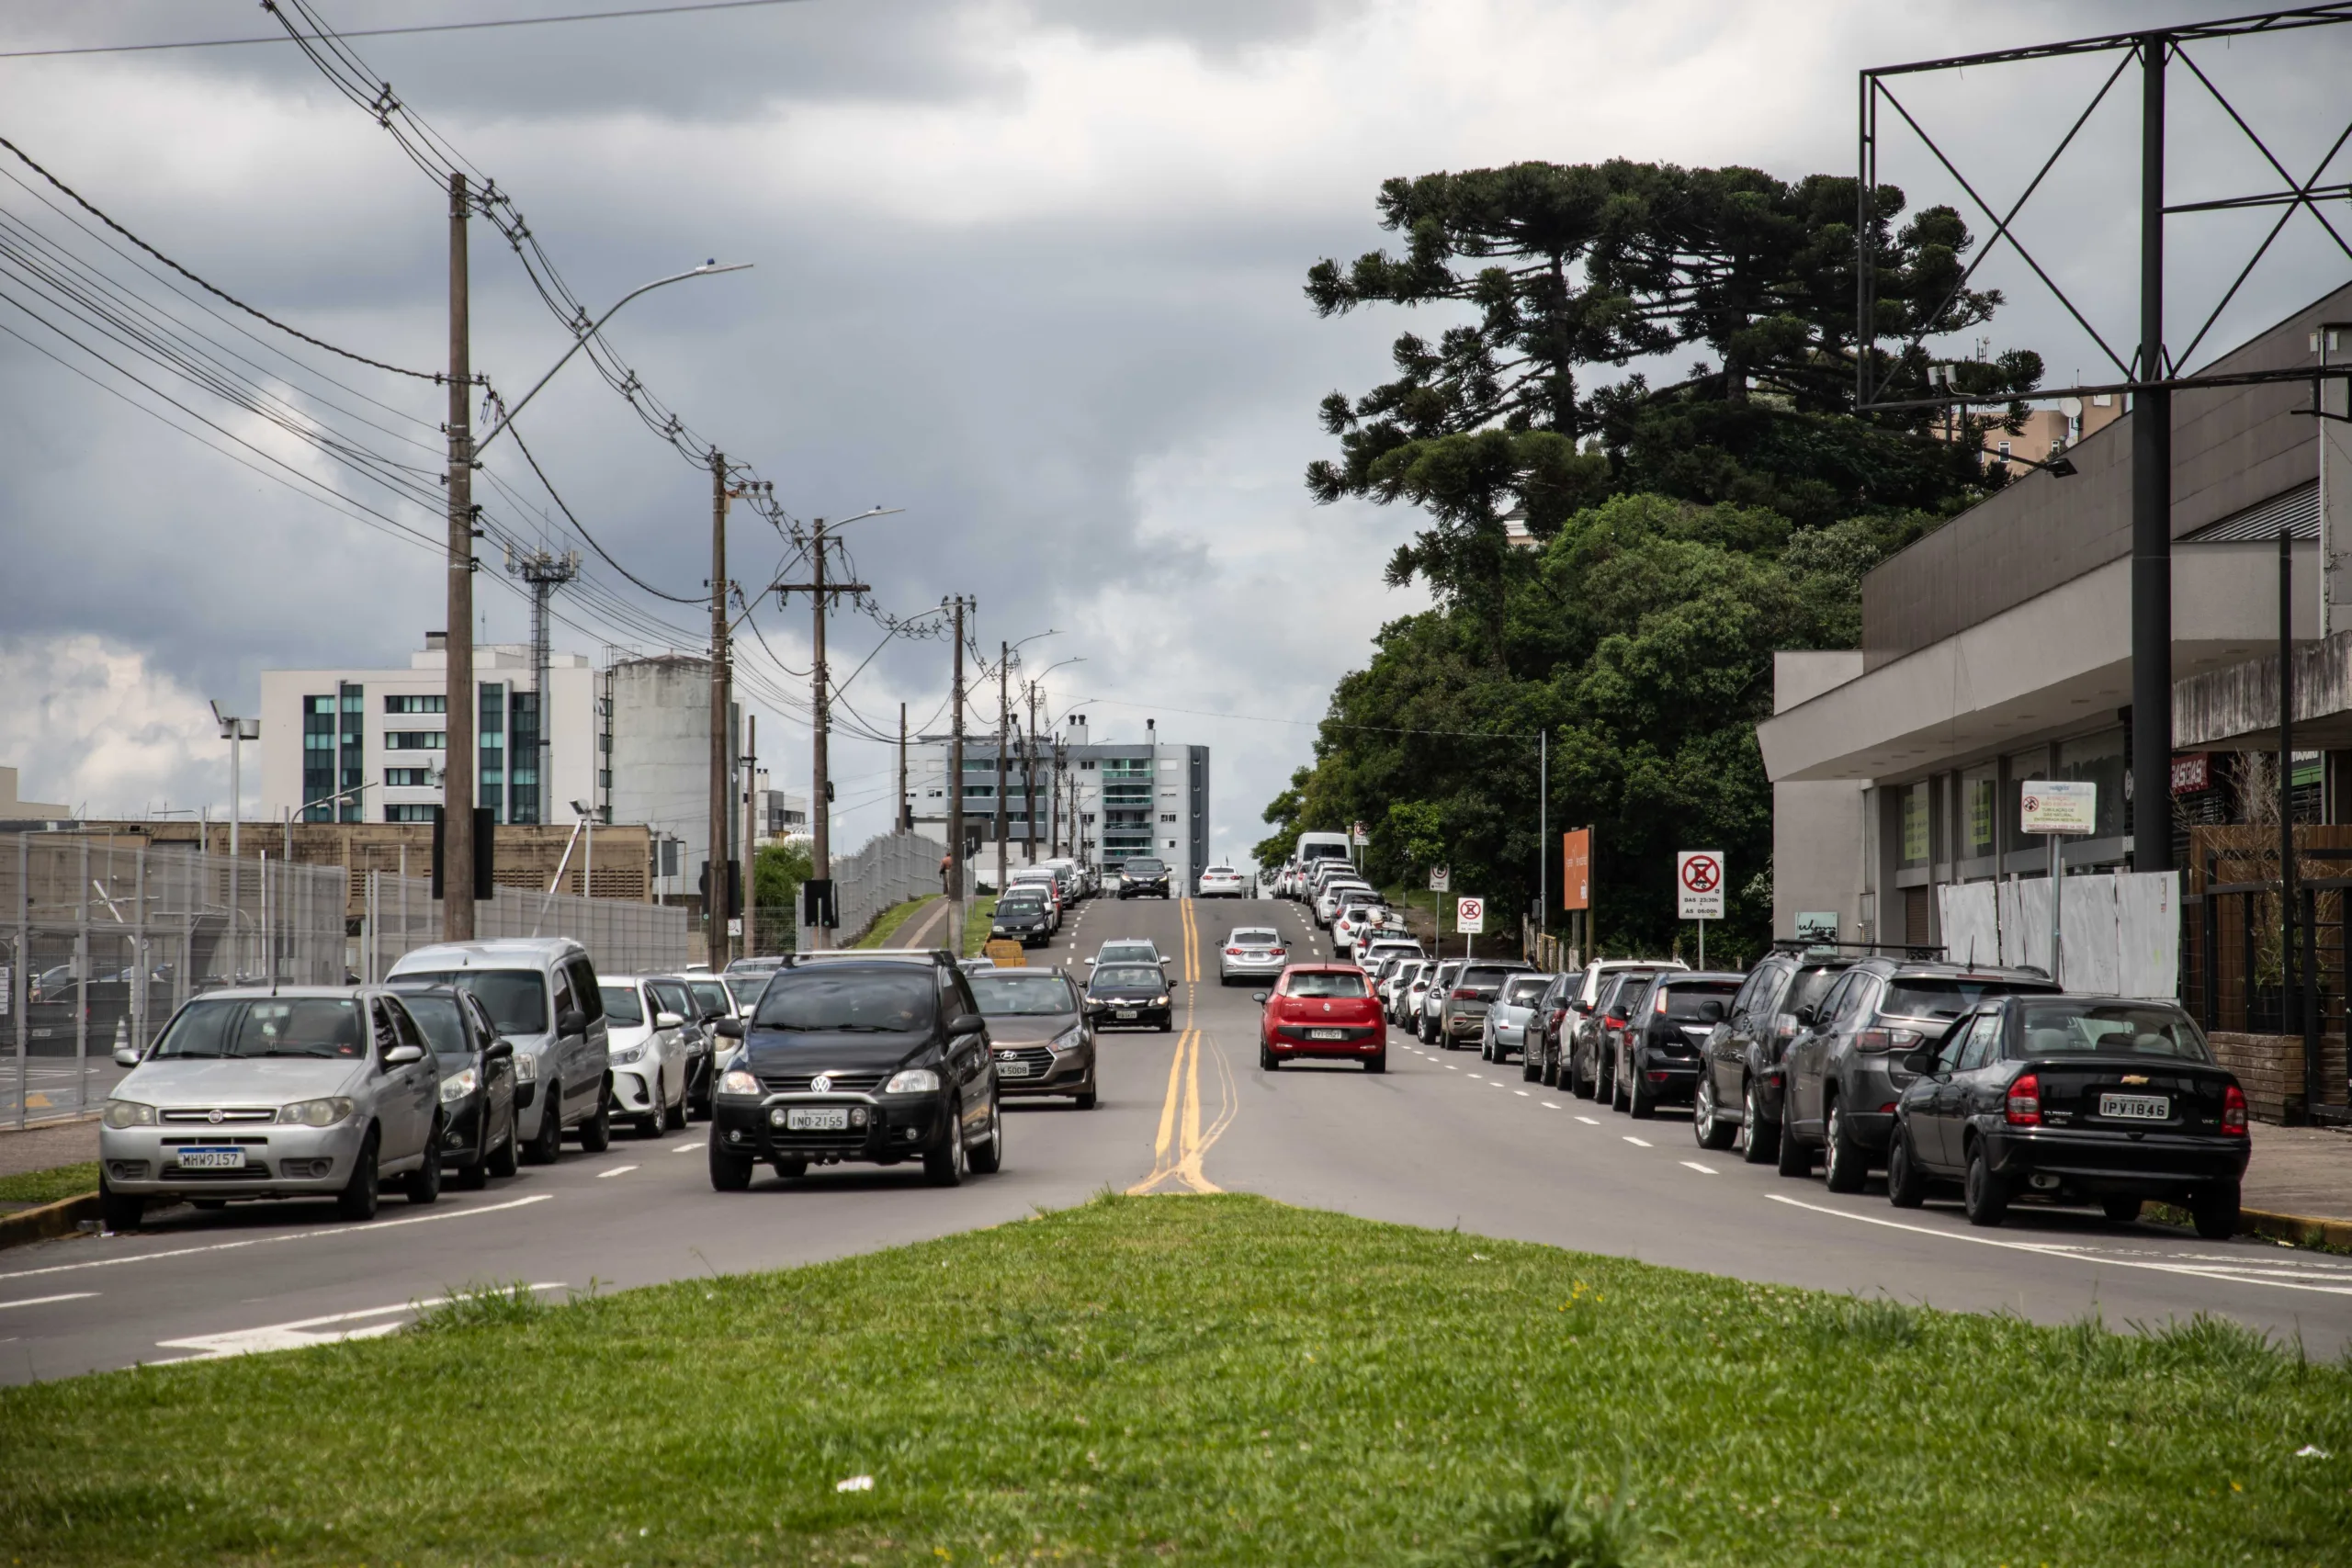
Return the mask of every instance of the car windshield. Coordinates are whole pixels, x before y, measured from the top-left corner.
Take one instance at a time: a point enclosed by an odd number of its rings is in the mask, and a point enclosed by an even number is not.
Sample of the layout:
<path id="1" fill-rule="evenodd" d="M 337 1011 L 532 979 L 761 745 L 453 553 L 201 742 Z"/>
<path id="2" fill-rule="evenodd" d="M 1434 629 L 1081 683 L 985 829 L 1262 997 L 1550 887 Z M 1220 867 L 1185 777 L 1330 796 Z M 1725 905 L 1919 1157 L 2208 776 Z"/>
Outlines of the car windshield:
<path id="1" fill-rule="evenodd" d="M 437 1055 L 447 1057 L 469 1058 L 471 1054 L 456 998 L 444 996 L 407 996 L 402 998 L 411 1015 L 420 1027 Z"/>
<path id="2" fill-rule="evenodd" d="M 1043 895 L 1033 891 L 1010 892 L 1001 898 L 997 907 L 1001 912 L 1035 912 L 1043 909 L 1047 902 Z"/>
<path id="3" fill-rule="evenodd" d="M 1157 990 L 1166 986 L 1165 977 L 1156 966 L 1129 964 L 1098 968 L 1089 987 L 1091 991 L 1102 992 L 1142 988 Z"/>
<path id="4" fill-rule="evenodd" d="M 1669 986 L 1664 992 L 1666 1002 L 1665 1015 L 1670 1020 L 1679 1021 L 1701 1021 L 1705 1003 L 1713 999 L 1727 1009 L 1729 998 L 1736 995 L 1741 982 L 1724 981 Z"/>
<path id="5" fill-rule="evenodd" d="M 1898 976 L 1890 983 L 1887 994 L 1878 1010 L 1883 1016 L 1953 1019 L 1973 1008 L 1982 998 L 2044 987 L 2029 983 L 1972 977 L 1917 976 Z"/>
<path id="6" fill-rule="evenodd" d="M 1362 998 L 1369 995 L 1365 978 L 1360 971 L 1303 971 L 1291 976 L 1286 994 L 1294 997 L 1317 998 Z"/>
<path id="7" fill-rule="evenodd" d="M 881 972 L 839 968 L 782 973 L 773 978 L 762 996 L 754 1020 L 758 1029 L 799 1032 L 914 1033 L 928 1031 L 934 1016 L 936 983 L 927 968 L 913 972 Z"/>
<path id="8" fill-rule="evenodd" d="M 1097 958 L 1098 965 L 1125 963 L 1158 964 L 1157 951 L 1147 943 L 1109 943 L 1100 950 Z"/>
<path id="9" fill-rule="evenodd" d="M 1035 1016 L 1069 1013 L 1078 1010 L 1079 1003 L 1069 982 L 1057 974 L 1014 971 L 994 971 L 971 976 L 971 986 L 982 1016 Z"/>
<path id="10" fill-rule="evenodd" d="M 766 973 L 725 976 L 723 983 L 740 1005 L 748 1007 L 757 1002 L 770 977 Z"/>
<path id="11" fill-rule="evenodd" d="M 452 986 L 473 992 L 483 1003 L 499 1032 L 505 1035 L 544 1034 L 548 1028 L 546 982 L 535 970 L 469 970 L 407 973 L 393 977 L 394 986 Z"/>
<path id="12" fill-rule="evenodd" d="M 599 989 L 609 1024 L 616 1026 L 638 1026 L 646 1022 L 637 986 L 606 984 L 600 986 Z"/>
<path id="13" fill-rule="evenodd" d="M 366 1055 L 366 1033 L 357 1002 L 345 998 L 275 998 L 264 999 L 226 998 L 191 1001 L 175 1019 L 151 1055 L 164 1059 L 295 1057 L 356 1058 Z"/>
<path id="14" fill-rule="evenodd" d="M 689 988 L 701 1012 L 724 1016 L 731 1010 L 726 987 L 716 981 L 694 982 Z"/>
<path id="15" fill-rule="evenodd" d="M 1125 863 L 1124 873 L 1133 875 L 1158 875 L 1166 870 L 1164 863 L 1157 859 L 1134 859 Z"/>
<path id="16" fill-rule="evenodd" d="M 2198 1026 L 2178 1010 L 2158 1004 L 2084 1002 L 2071 999 L 2033 1004 L 2024 1009 L 2019 1021 L 2023 1048 L 2031 1056 L 2080 1054 L 2147 1055 L 2205 1063 L 2214 1060 Z"/>

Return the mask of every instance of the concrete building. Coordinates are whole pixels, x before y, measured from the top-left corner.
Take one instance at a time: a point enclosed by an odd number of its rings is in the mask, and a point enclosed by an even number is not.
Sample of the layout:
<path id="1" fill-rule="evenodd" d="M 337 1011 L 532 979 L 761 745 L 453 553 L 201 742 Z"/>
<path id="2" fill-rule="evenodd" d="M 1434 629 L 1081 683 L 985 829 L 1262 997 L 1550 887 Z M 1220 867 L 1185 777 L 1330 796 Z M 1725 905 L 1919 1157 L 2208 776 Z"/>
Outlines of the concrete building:
<path id="1" fill-rule="evenodd" d="M 18 770 L 14 767 L 0 767 L 0 830 L 37 829 L 72 818 L 71 808 L 63 804 L 28 801 L 19 798 Z"/>
<path id="2" fill-rule="evenodd" d="M 661 849 L 659 888 L 665 897 L 695 896 L 708 852 L 710 694 L 709 659 L 675 653 L 616 660 L 605 674 L 598 746 L 604 759 L 595 782 L 601 816 L 607 822 L 642 823 L 674 848 Z M 728 843 L 721 860 L 739 857 L 742 809 L 740 784 L 730 782 Z M 740 706 L 731 711 L 729 741 L 730 781 L 741 774 L 742 727 Z"/>
<path id="3" fill-rule="evenodd" d="M 1779 656 L 1773 715 L 1758 730 L 1774 795 L 1775 934 L 1797 935 L 1802 916 L 1824 917 L 1849 940 L 1926 942 L 1939 941 L 1937 885 L 2047 873 L 2047 845 L 2018 832 L 2019 784 L 2030 777 L 2098 784 L 2097 831 L 2064 848 L 2068 871 L 2125 866 L 2144 812 L 2129 797 L 2132 413 L 2125 412 L 2064 447 L 2074 476 L 2033 471 L 1871 571 L 1862 585 L 1862 648 Z M 2275 747 L 2277 647 L 2279 529 L 2290 532 L 2295 570 L 2292 637 L 2314 640 L 2325 625 L 2339 634 L 2298 660 L 2352 661 L 2352 491 L 2342 425 L 2310 418 L 2311 382 L 2277 382 L 2175 393 L 2172 553 L 2176 750 Z M 2221 373 L 2319 366 L 2322 328 L 2352 320 L 2352 286 L 2323 298 L 2205 368 Z M 2312 732 L 2310 745 L 2352 745 L 2352 676 L 2324 682 L 2316 664 L 2305 682 L 2310 722 L 2340 721 Z M 2161 814 L 2179 855 L 2219 770 L 2177 769 L 2186 810 Z M 2309 759 L 2313 810 L 2335 813 L 2346 773 L 2335 752 Z M 2324 513 L 2328 520 L 2333 587 L 2319 573 Z"/>

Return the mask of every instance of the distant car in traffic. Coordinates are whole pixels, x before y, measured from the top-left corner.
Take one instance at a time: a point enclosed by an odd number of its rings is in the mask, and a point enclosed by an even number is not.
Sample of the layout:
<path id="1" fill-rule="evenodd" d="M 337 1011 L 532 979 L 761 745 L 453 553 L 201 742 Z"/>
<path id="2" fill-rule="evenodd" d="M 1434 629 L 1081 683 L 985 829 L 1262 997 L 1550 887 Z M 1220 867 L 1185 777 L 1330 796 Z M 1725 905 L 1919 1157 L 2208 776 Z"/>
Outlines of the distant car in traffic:
<path id="1" fill-rule="evenodd" d="M 1025 948 L 1044 945 L 1050 941 L 1053 931 L 1053 916 L 1047 893 L 1040 887 L 1017 886 L 997 900 L 991 919 L 990 934 L 993 939 L 1017 941 Z"/>
<path id="2" fill-rule="evenodd" d="M 1229 866 L 1219 865 L 1204 869 L 1199 875 L 1197 896 L 1202 898 L 1221 897 L 1241 898 L 1247 896 L 1247 882 L 1240 872 Z"/>
<path id="3" fill-rule="evenodd" d="M 1661 1104 L 1690 1104 L 1702 1074 L 1704 1044 L 1747 979 L 1740 972 L 1661 971 L 1642 987 L 1619 991 L 1620 1000 L 1630 997 L 1625 1025 L 1617 1031 L 1617 1058 L 1611 1074 L 1613 1089 L 1612 1108 L 1648 1120 Z"/>
<path id="4" fill-rule="evenodd" d="M 1258 993 L 1254 998 L 1261 1004 L 1260 1064 L 1262 1070 L 1276 1071 L 1287 1061 L 1301 1058 L 1354 1060 L 1371 1073 L 1385 1072 L 1385 1031 L 1365 975 L 1352 964 L 1295 964 L 1286 969 L 1272 991 Z"/>
<path id="5" fill-rule="evenodd" d="M 1085 997 L 1087 1012 L 1097 1027 L 1114 1026 L 1156 1028 L 1164 1032 L 1172 1029 L 1172 995 L 1176 987 L 1157 964 L 1124 963 L 1098 964 L 1087 983 Z"/>
<path id="6" fill-rule="evenodd" d="M 1233 979 L 1278 976 L 1289 963 L 1288 948 L 1279 931 L 1271 927 L 1242 927 L 1230 932 L 1219 949 L 1219 984 L 1229 984 Z"/>
<path id="7" fill-rule="evenodd" d="M 684 1035 L 688 1021 L 679 1008 L 692 1005 L 683 979 L 672 979 L 669 997 L 660 995 L 651 977 L 613 975 L 600 977 L 600 993 L 605 1015 L 611 1075 L 611 1103 L 614 1113 L 630 1119 L 641 1136 L 652 1139 L 687 1124 L 690 1060 Z"/>
<path id="8" fill-rule="evenodd" d="M 1099 1102 L 1098 1073 L 1093 1032 L 1080 988 L 1060 970 L 1001 970 L 967 977 L 982 1015 L 987 1020 L 1001 1097 L 1047 1096 L 1070 1098 L 1080 1110 L 1093 1110 Z"/>
<path id="9" fill-rule="evenodd" d="M 1629 978 L 1645 981 L 1661 969 L 1688 967 L 1676 960 L 1600 960 L 1588 965 L 1562 1028 L 1562 1061 L 1559 1070 L 1559 1086 L 1584 1099 L 1604 1098 L 1610 1088 L 1600 1080 L 1610 1065 L 1613 1043 L 1605 1012 L 1623 981 Z"/>
<path id="10" fill-rule="evenodd" d="M 1170 869 L 1164 861 L 1151 857 L 1137 857 L 1127 861 L 1121 866 L 1118 893 L 1121 899 L 1141 897 L 1157 897 L 1164 899 L 1171 897 Z"/>
<path id="11" fill-rule="evenodd" d="M 1446 995 L 1466 960 L 1441 960 L 1416 987 L 1418 1000 L 1411 1026 L 1424 1044 L 1439 1043 L 1437 1030 L 1439 1011 Z"/>
<path id="12" fill-rule="evenodd" d="M 1467 961 L 1445 987 L 1431 1013 L 1434 1043 L 1450 1051 L 1483 1035 L 1487 1014 L 1506 984 L 1514 976 L 1532 972 L 1530 965 L 1514 961 Z"/>
<path id="13" fill-rule="evenodd" d="M 1813 1010 L 1858 955 L 1830 948 L 1792 948 L 1767 954 L 1752 970 L 1722 1024 L 1710 1034 L 1704 1050 L 1705 1063 L 1694 1097 L 1693 1132 L 1699 1145 L 1712 1151 L 1729 1149 L 1736 1140 L 1747 1164 L 1777 1160 L 1782 1101 L 1783 1062 L 1788 1046 L 1801 1027 L 1812 1021 Z"/>
<path id="14" fill-rule="evenodd" d="M 1117 939 L 1102 943 L 1094 957 L 1085 961 L 1090 967 L 1097 967 L 1118 964 L 1146 963 L 1164 967 L 1168 960 L 1158 950 L 1155 942 L 1148 939 Z"/>
<path id="15" fill-rule="evenodd" d="M 610 1145 L 607 1030 L 595 971 L 582 945 L 565 937 L 502 939 L 430 945 L 413 950 L 394 963 L 389 981 L 393 987 L 453 984 L 480 997 L 502 1036 L 514 1044 L 517 1104 L 526 1163 L 550 1163 L 558 1158 L 565 1132 L 576 1134 L 585 1153 L 601 1153 Z"/>

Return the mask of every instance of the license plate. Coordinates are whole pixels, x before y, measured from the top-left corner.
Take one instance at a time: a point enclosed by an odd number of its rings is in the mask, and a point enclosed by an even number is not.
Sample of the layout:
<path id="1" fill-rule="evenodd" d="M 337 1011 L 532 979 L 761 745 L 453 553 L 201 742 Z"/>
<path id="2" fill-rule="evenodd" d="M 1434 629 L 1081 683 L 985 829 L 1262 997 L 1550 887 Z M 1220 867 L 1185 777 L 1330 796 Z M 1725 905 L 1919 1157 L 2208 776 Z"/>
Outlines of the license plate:
<path id="1" fill-rule="evenodd" d="M 1311 1040 L 1334 1041 L 1346 1039 L 1346 1032 L 1340 1029 L 1310 1029 L 1307 1032 L 1307 1037 Z"/>
<path id="2" fill-rule="evenodd" d="M 1001 1077 L 1012 1078 L 1022 1078 L 1033 1076 L 1033 1065 L 1025 1061 L 1012 1060 L 999 1063 L 997 1070 Z"/>
<path id="3" fill-rule="evenodd" d="M 1115 1015 L 1119 1020 L 1131 1020 L 1138 1017 L 1138 1010 L 1133 1009 L 1116 1010 Z"/>
<path id="4" fill-rule="evenodd" d="M 2169 1100 L 2165 1096 L 2101 1094 L 2098 1112 L 2104 1118 L 2159 1121 L 2168 1120 L 2170 1116 Z"/>
<path id="5" fill-rule="evenodd" d="M 842 1131 L 848 1128 L 848 1111 L 846 1108 L 788 1109 L 786 1124 L 789 1131 Z"/>
<path id="6" fill-rule="evenodd" d="M 241 1147 L 228 1146 L 224 1147 L 184 1147 L 178 1152 L 177 1164 L 183 1169 L 237 1169 L 245 1167 L 245 1151 Z"/>

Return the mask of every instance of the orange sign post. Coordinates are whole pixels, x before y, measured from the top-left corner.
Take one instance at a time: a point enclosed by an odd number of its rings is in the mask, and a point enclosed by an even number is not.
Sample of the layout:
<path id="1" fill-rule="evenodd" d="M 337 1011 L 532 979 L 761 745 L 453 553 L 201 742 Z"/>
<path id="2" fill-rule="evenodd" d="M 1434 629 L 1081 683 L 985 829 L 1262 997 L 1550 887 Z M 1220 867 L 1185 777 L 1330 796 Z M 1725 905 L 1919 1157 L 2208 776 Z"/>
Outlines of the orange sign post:
<path id="1" fill-rule="evenodd" d="M 1589 884 L 1591 828 L 1566 831 L 1563 835 L 1564 872 L 1562 881 L 1563 909 L 1572 911 L 1589 908 Z"/>

